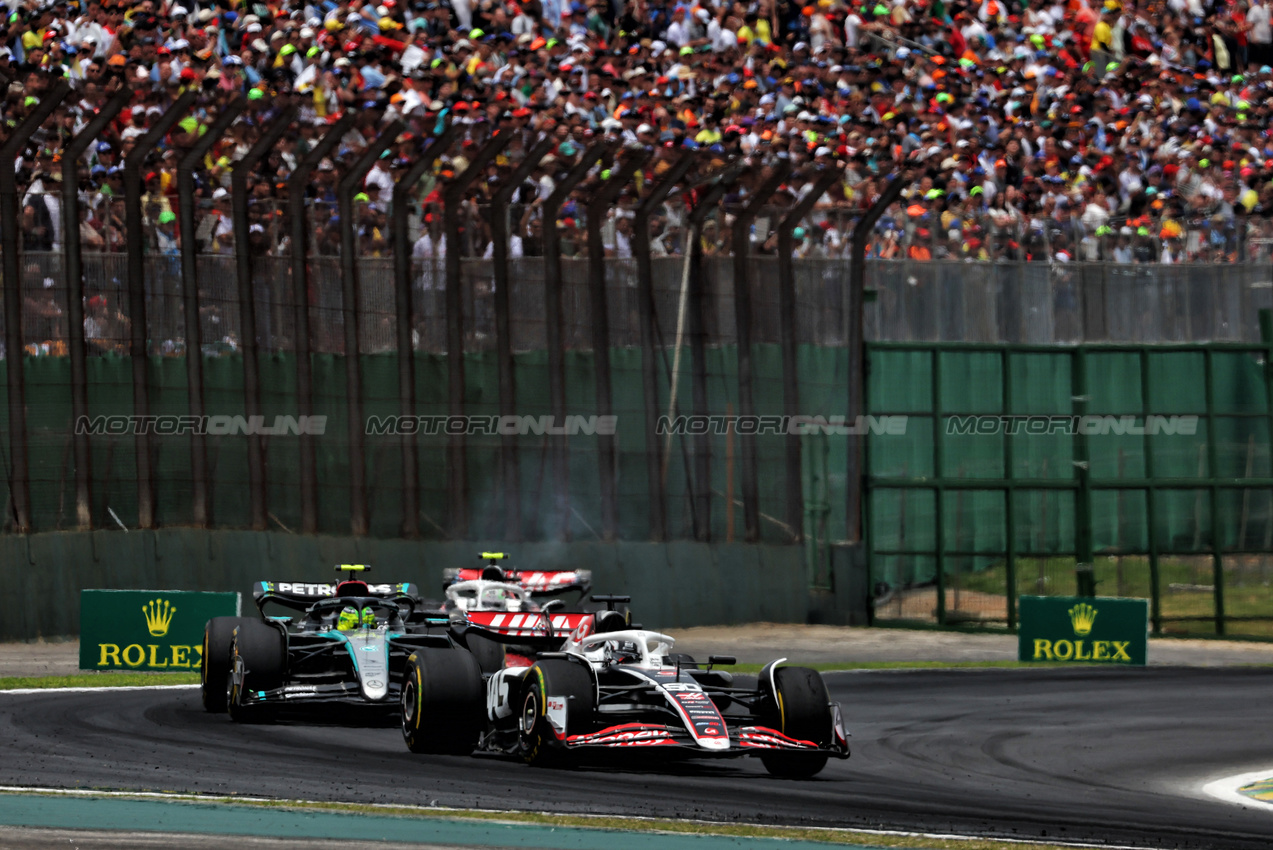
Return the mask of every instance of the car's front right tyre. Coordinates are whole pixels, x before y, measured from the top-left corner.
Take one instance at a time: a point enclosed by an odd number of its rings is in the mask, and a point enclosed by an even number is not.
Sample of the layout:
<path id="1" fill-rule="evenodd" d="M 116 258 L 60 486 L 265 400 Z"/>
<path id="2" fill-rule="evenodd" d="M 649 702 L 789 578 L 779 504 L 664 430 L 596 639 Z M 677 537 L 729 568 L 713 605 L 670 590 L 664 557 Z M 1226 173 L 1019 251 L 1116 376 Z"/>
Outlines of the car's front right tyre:
<path id="1" fill-rule="evenodd" d="M 230 654 L 234 631 L 246 618 L 226 616 L 213 618 L 208 621 L 205 627 L 200 664 L 200 679 L 201 701 L 206 712 L 213 713 L 223 713 L 228 709 L 228 680 L 231 662 Z"/>
<path id="2" fill-rule="evenodd" d="M 468 650 L 425 647 L 418 650 L 408 659 L 401 691 L 401 715 L 404 740 L 409 750 L 415 753 L 468 755 L 476 748 L 484 725 L 485 707 L 484 682 L 479 664 Z"/>

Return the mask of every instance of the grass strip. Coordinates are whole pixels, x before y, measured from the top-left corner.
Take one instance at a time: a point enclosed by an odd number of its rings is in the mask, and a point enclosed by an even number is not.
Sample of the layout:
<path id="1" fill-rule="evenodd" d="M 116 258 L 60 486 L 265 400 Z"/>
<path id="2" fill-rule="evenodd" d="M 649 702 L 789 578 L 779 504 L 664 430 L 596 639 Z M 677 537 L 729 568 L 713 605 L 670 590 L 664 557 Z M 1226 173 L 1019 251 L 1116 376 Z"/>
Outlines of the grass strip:
<path id="1" fill-rule="evenodd" d="M 175 794 L 156 795 L 143 793 L 103 792 L 101 798 L 152 800 L 159 799 L 177 803 L 249 806 L 295 812 L 318 811 L 369 816 L 426 819 L 635 832 L 639 833 L 764 838 L 825 843 L 831 847 L 848 844 L 885 848 L 914 848 L 918 850 L 1072 850 L 1075 846 L 988 838 L 936 836 L 908 832 L 858 831 L 848 829 L 797 827 L 656 818 L 638 818 L 604 815 L 584 815 L 518 811 L 496 811 L 382 804 L 373 805 L 337 802 L 299 801 Z M 13 790 L 0 792 L 61 797 L 57 791 Z M 95 796 L 89 791 L 78 791 L 76 796 Z"/>
<path id="2" fill-rule="evenodd" d="M 151 673 L 129 672 L 86 672 L 86 673 L 58 676 L 22 677 L 0 677 L 0 690 L 65 688 L 70 687 L 97 687 L 101 688 L 199 684 L 199 675 L 195 673 Z"/>
<path id="3" fill-rule="evenodd" d="M 1097 663 L 1049 662 L 1023 662 L 1015 660 L 994 660 L 949 662 L 941 661 L 885 661 L 863 662 L 828 662 L 804 664 L 794 659 L 786 662 L 793 665 L 808 667 L 823 672 L 858 670 L 958 669 L 996 668 L 1021 669 L 1091 667 L 1107 668 L 1126 666 Z M 750 674 L 758 673 L 765 665 L 757 664 L 736 664 L 727 666 L 719 665 L 715 668 L 737 673 Z"/>

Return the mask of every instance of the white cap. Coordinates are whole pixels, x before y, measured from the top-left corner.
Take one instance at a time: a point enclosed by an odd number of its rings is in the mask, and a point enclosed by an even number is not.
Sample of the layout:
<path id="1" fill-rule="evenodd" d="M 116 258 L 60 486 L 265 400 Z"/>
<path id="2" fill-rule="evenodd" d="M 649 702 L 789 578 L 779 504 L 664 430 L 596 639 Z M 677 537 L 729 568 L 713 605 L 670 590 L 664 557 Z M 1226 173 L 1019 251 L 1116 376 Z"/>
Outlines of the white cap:
<path id="1" fill-rule="evenodd" d="M 705 23 L 710 20 L 711 16 L 709 12 L 706 9 L 700 8 L 696 10 L 695 15 L 700 21 Z"/>
<path id="2" fill-rule="evenodd" d="M 635 130 L 638 135 L 649 132 L 653 132 L 653 129 L 651 125 L 647 123 L 643 123 Z"/>
<path id="3" fill-rule="evenodd" d="M 223 187 L 220 187 L 213 191 L 212 198 L 214 201 L 226 198 L 229 194 L 227 190 Z"/>
<path id="4" fill-rule="evenodd" d="M 825 146 L 817 148 L 815 152 L 815 157 L 827 156 L 831 155 L 832 152 L 830 148 Z"/>
<path id="5" fill-rule="evenodd" d="M 245 29 L 246 32 L 251 33 L 257 33 L 262 32 L 262 28 L 261 24 L 257 23 L 253 23 L 248 25 Z"/>
<path id="6" fill-rule="evenodd" d="M 171 17 L 184 16 L 188 16 L 189 12 L 185 7 L 181 6 L 175 6 L 169 13 Z"/>

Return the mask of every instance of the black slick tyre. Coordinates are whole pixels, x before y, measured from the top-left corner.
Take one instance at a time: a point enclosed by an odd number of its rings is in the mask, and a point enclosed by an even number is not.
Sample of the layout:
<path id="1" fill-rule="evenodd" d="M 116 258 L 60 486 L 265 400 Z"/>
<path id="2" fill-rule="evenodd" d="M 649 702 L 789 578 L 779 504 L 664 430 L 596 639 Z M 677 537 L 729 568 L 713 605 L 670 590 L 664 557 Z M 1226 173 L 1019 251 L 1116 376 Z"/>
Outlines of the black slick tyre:
<path id="1" fill-rule="evenodd" d="M 830 745 L 832 732 L 829 710 L 829 697 L 823 680 L 816 670 L 800 667 L 779 667 L 774 672 L 774 688 L 771 692 L 767 682 L 761 685 L 769 693 L 767 702 L 768 724 L 789 737 L 826 746 Z M 762 763 L 771 775 L 789 778 L 809 778 L 820 772 L 825 766 L 829 757 L 826 752 L 770 752 L 761 756 Z"/>
<path id="2" fill-rule="evenodd" d="M 568 736 L 588 731 L 595 705 L 595 692 L 590 672 L 582 664 L 562 659 L 546 659 L 538 662 L 526 673 L 524 693 L 520 719 L 520 734 L 522 754 L 527 763 L 537 766 L 560 767 L 569 765 L 568 754 L 548 716 L 548 698 L 564 698 L 566 703 L 564 735 Z"/>
<path id="3" fill-rule="evenodd" d="M 287 655 L 286 639 L 281 630 L 262 621 L 244 618 L 235 628 L 230 651 L 230 674 L 228 684 L 228 710 L 232 721 L 244 723 L 265 723 L 274 721 L 276 712 L 274 704 L 258 704 L 251 695 L 257 691 L 270 690 L 281 686 L 286 673 Z"/>
<path id="4" fill-rule="evenodd" d="M 409 750 L 414 753 L 468 755 L 476 748 L 482 731 L 486 708 L 482 672 L 473 654 L 463 649 L 421 648 L 411 655 L 407 663 L 401 694 L 401 715 L 404 740 Z"/>
<path id="5" fill-rule="evenodd" d="M 211 618 L 205 626 L 200 667 L 200 679 L 201 699 L 205 711 L 212 713 L 223 713 L 227 710 L 228 694 L 227 682 L 229 674 L 231 645 L 234 629 L 246 618 L 228 617 Z"/>

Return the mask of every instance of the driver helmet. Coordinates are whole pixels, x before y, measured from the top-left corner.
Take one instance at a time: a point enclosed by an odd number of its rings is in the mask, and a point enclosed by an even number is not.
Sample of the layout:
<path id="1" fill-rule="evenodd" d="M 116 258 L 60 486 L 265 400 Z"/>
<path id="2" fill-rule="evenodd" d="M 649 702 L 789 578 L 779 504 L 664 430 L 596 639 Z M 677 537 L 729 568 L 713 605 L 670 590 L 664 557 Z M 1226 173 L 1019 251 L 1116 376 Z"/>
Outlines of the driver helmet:
<path id="1" fill-rule="evenodd" d="M 361 613 L 361 622 L 364 627 L 373 628 L 377 625 L 377 619 L 373 608 L 369 606 L 368 607 L 364 607 Z"/>
<path id="2" fill-rule="evenodd" d="M 360 618 L 360 614 L 357 608 L 352 606 L 346 606 L 341 611 L 338 617 L 337 624 L 337 629 L 341 631 L 350 631 L 358 628 Z"/>

